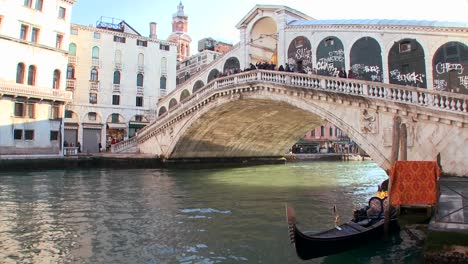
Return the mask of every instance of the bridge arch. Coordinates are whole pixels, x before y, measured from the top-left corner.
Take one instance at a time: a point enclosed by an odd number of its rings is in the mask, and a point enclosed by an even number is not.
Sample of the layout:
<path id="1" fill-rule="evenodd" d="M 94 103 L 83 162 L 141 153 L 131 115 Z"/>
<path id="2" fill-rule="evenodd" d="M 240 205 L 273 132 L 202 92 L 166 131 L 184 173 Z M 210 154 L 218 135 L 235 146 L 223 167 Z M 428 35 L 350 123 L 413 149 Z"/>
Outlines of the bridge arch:
<path id="1" fill-rule="evenodd" d="M 169 102 L 169 109 L 171 109 L 177 105 L 178 103 L 176 99 L 174 98 L 172 98 Z"/>
<path id="2" fill-rule="evenodd" d="M 239 70 L 240 68 L 240 63 L 238 58 L 236 57 L 230 57 L 225 61 L 223 69 L 223 73 L 226 73 L 231 70 L 233 71 L 235 70 Z"/>
<path id="3" fill-rule="evenodd" d="M 437 90 L 464 94 L 468 94 L 468 47 L 466 44 L 456 41 L 451 41 L 440 46 L 434 54 L 432 65 L 433 71 L 433 76 L 434 88 Z"/>
<path id="4" fill-rule="evenodd" d="M 425 57 L 424 49 L 416 39 L 405 38 L 395 42 L 389 52 L 388 57 L 389 79 L 391 84 L 406 85 L 421 88 L 427 88 Z"/>
<path id="5" fill-rule="evenodd" d="M 158 116 L 161 116 L 167 112 L 167 110 L 165 106 L 164 106 L 160 107 L 160 108 L 158 112 Z"/>
<path id="6" fill-rule="evenodd" d="M 179 101 L 182 102 L 182 101 L 190 96 L 190 92 L 186 89 L 185 89 L 181 92 Z"/>
<path id="7" fill-rule="evenodd" d="M 194 93 L 204 86 L 205 84 L 204 85 L 203 81 L 199 80 L 197 80 L 193 86 L 192 93 Z"/>
<path id="8" fill-rule="evenodd" d="M 298 61 L 301 61 L 301 64 L 305 72 L 312 69 L 312 49 L 310 40 L 304 36 L 298 36 L 291 41 L 288 47 L 287 58 L 287 64 L 292 65 L 297 68 Z"/>
<path id="9" fill-rule="evenodd" d="M 316 51 L 317 67 L 317 73 L 321 75 L 332 76 L 337 76 L 341 68 L 345 68 L 345 58 L 344 47 L 342 41 L 338 37 L 332 36 L 328 36 L 320 41 Z"/>
<path id="10" fill-rule="evenodd" d="M 219 74 L 219 73 L 218 69 L 214 68 L 216 69 L 212 69 L 209 73 L 207 79 L 207 83 L 211 82 L 212 80 L 216 79 Z"/>
<path id="11" fill-rule="evenodd" d="M 250 59 L 250 63 L 256 64 L 256 62 L 266 62 L 270 63 L 277 64 L 277 52 L 278 36 L 277 23 L 273 17 L 267 16 L 263 16 L 258 19 L 252 23 L 252 27 L 250 29 L 250 42 L 249 49 Z"/>
<path id="12" fill-rule="evenodd" d="M 370 81 L 383 82 L 383 76 L 382 53 L 380 45 L 377 40 L 371 37 L 367 36 L 359 39 L 353 44 L 350 53 L 350 63 L 351 67 L 350 69 L 353 74 L 355 79 L 365 80 Z"/>

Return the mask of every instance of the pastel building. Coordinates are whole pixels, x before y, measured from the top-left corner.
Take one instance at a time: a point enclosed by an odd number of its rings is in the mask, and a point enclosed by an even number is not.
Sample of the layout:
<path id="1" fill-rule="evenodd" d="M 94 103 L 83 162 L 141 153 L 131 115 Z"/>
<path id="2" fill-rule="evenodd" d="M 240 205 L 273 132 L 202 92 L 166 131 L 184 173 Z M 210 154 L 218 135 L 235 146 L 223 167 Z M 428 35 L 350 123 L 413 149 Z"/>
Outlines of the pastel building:
<path id="1" fill-rule="evenodd" d="M 114 143 L 134 136 L 138 130 L 155 118 L 154 109 L 159 99 L 174 89 L 176 85 L 176 72 L 177 44 L 156 38 L 156 23 L 152 22 L 149 25 L 150 32 L 149 37 L 143 36 L 123 20 L 102 17 L 95 26 L 87 26 L 72 24 L 69 51 L 69 59 L 66 73 L 67 77 L 67 90 L 73 91 L 73 103 L 68 107 L 65 113 L 65 139 L 67 143 L 75 145 L 79 142 L 82 147 L 82 152 L 89 153 L 99 152 L 99 145 L 104 150 Z"/>
<path id="2" fill-rule="evenodd" d="M 0 155 L 38 155 L 42 154 L 53 155 L 61 155 L 62 151 L 64 106 L 72 100 L 72 93 L 65 91 L 68 54 L 70 20 L 75 0 L 55 0 L 51 1 L 35 0 L 26 0 L 22 1 L 1 1 L 0 8 L 0 108 Z"/>

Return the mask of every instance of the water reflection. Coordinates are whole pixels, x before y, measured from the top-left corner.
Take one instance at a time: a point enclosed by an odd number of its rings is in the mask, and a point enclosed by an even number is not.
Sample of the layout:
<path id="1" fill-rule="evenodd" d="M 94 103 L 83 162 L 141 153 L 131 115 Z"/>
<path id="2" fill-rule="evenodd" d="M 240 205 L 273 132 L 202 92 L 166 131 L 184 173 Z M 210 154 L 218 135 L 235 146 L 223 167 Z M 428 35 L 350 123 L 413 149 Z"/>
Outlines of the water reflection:
<path id="1" fill-rule="evenodd" d="M 235 168 L 188 170 L 95 170 L 0 173 L 0 263 L 7 263 L 224 263 L 300 263 L 289 243 L 284 213 L 284 202 L 295 204 L 300 225 L 310 230 L 323 230 L 333 225 L 332 207 L 336 203 L 342 219 L 350 218 L 354 207 L 360 206 L 376 189 L 376 185 L 385 178 L 385 173 L 372 162 L 355 163 L 317 162 Z M 375 245 L 354 251 L 315 260 L 313 262 L 340 263 L 345 259 L 376 263 L 386 262 L 396 256 L 402 259 L 414 258 L 415 245 L 405 245 L 396 239 L 389 244 Z"/>

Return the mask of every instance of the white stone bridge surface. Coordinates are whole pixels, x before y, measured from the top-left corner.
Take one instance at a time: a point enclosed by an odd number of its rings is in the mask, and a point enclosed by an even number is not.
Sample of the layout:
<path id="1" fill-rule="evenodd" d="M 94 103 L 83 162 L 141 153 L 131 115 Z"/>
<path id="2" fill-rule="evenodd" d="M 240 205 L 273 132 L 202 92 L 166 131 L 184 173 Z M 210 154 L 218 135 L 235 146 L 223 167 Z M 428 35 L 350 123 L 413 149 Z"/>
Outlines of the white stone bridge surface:
<path id="1" fill-rule="evenodd" d="M 400 116 L 408 131 L 408 160 L 436 160 L 437 154 L 441 154 L 441 164 L 445 173 L 459 176 L 468 175 L 468 149 L 465 145 L 468 141 L 468 96 L 464 95 L 398 85 L 323 76 L 274 71 L 254 70 L 216 79 L 201 88 L 181 102 L 171 107 L 154 122 L 138 132 L 138 136 L 114 146 L 114 152 L 124 152 L 130 149 L 142 153 L 158 155 L 170 158 L 247 157 L 283 156 L 291 146 L 307 132 L 328 121 L 341 129 L 380 165 L 384 170 L 391 167 L 389 159 L 391 150 L 393 117 Z"/>

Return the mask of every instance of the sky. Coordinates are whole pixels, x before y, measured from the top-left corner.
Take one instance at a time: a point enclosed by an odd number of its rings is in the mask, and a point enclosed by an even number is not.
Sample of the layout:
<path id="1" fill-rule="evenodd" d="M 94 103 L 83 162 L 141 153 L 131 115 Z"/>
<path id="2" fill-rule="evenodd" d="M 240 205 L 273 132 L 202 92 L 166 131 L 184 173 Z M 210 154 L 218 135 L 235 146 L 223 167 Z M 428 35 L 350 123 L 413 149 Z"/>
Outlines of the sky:
<path id="1" fill-rule="evenodd" d="M 189 20 L 188 35 L 192 38 L 191 51 L 192 55 L 197 52 L 198 40 L 208 37 L 235 45 L 239 40 L 239 32 L 235 26 L 256 4 L 269 5 L 284 5 L 302 12 L 316 19 L 394 19 L 455 21 L 468 22 L 468 0 L 337 0 L 331 1 L 317 0 L 218 0 L 181 0 Z M 164 40 L 172 33 L 172 16 L 177 10 L 180 0 L 77 0 L 73 7 L 72 14 L 72 23 L 84 25 L 95 25 L 101 16 L 123 19 L 143 36 L 149 36 L 149 22 L 157 22 L 157 38 Z"/>

